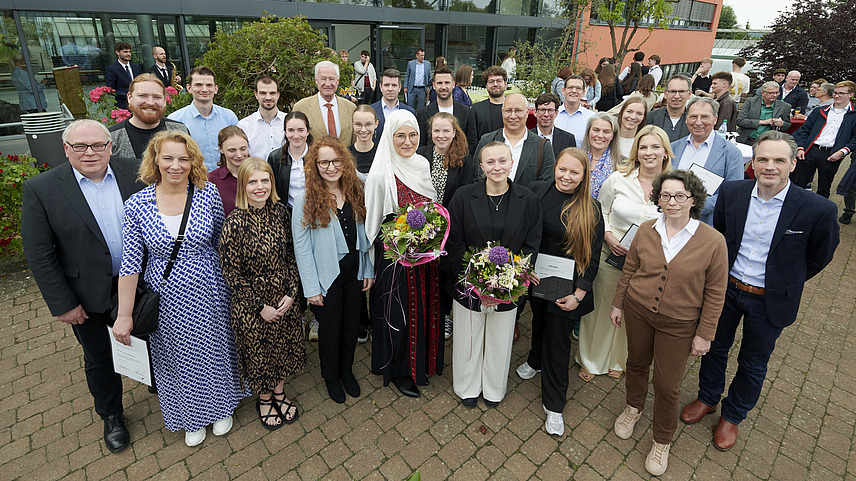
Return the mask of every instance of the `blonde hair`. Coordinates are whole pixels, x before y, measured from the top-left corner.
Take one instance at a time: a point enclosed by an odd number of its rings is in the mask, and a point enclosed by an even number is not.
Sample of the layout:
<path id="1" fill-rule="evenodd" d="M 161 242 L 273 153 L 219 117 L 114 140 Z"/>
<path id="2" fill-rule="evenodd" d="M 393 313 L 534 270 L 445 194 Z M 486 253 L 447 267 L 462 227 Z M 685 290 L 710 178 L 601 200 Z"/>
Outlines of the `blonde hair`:
<path id="1" fill-rule="evenodd" d="M 638 149 L 640 140 L 643 136 L 652 135 L 658 137 L 666 152 L 666 155 L 661 166 L 663 173 L 672 169 L 671 159 L 675 156 L 671 148 L 668 136 L 662 128 L 654 125 L 646 125 L 639 130 L 635 137 L 630 156 L 625 163 L 620 166 L 617 170 L 627 176 L 637 169 L 641 166 L 641 162 L 638 158 Z"/>
<path id="2" fill-rule="evenodd" d="M 237 188 L 235 203 L 236 208 L 247 210 L 249 206 L 246 189 L 250 177 L 254 172 L 259 171 L 266 172 L 270 178 L 270 195 L 267 200 L 267 203 L 275 203 L 280 200 L 275 187 L 273 168 L 264 160 L 257 157 L 249 157 L 242 162 L 239 168 L 237 178 L 238 190 Z"/>
<path id="3" fill-rule="evenodd" d="M 602 216 L 591 196 L 590 164 L 586 153 L 581 149 L 574 147 L 568 147 L 560 152 L 554 164 L 554 176 L 561 160 L 567 157 L 576 159 L 583 168 L 582 182 L 570 198 L 562 207 L 560 218 L 565 228 L 565 232 L 563 240 L 565 253 L 570 255 L 575 259 L 577 273 L 582 276 L 591 261 L 594 233 L 598 222 Z"/>
<path id="4" fill-rule="evenodd" d="M 163 143 L 172 142 L 184 144 L 191 162 L 191 170 L 188 176 L 189 181 L 198 189 L 204 189 L 207 181 L 208 171 L 204 164 L 204 156 L 195 140 L 189 134 L 175 130 L 165 130 L 154 135 L 150 140 L 144 152 L 138 173 L 138 179 L 148 185 L 155 184 L 161 181 L 161 175 L 158 163 L 158 159 Z"/>

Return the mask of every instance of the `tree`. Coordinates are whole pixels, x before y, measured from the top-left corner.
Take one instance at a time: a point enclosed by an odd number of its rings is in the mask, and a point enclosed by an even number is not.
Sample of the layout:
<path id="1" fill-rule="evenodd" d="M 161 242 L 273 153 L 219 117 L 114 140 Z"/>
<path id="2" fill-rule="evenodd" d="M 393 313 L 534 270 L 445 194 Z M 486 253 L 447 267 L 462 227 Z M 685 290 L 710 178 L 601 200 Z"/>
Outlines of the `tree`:
<path id="1" fill-rule="evenodd" d="M 674 2 L 667 0 L 628 0 L 624 1 L 592 0 L 592 12 L 596 14 L 598 19 L 608 24 L 612 44 L 613 56 L 616 60 L 617 65 L 622 65 L 625 55 L 629 52 L 640 50 L 641 46 L 649 39 L 655 28 L 667 29 L 672 19 Z M 640 27 L 647 30 L 647 36 L 636 44 L 632 44 L 634 37 L 638 32 Z"/>
<path id="2" fill-rule="evenodd" d="M 341 71 L 340 85 L 349 85 L 351 71 L 335 52 L 325 47 L 326 37 L 317 30 L 311 27 L 304 17 L 291 17 L 287 18 L 265 15 L 258 21 L 243 24 L 240 29 L 229 33 L 218 31 L 210 48 L 196 64 L 206 65 L 216 72 L 219 89 L 216 102 L 233 110 L 240 118 L 250 114 L 259 107 L 253 95 L 254 79 L 260 75 L 269 74 L 279 82 L 281 94 L 279 107 L 288 110 L 299 99 L 314 94 L 317 90 L 314 81 L 314 65 L 321 60 L 329 60 L 340 65 Z"/>
<path id="3" fill-rule="evenodd" d="M 856 58 L 852 54 L 852 44 L 853 34 L 852 19 L 856 17 L 856 2 L 849 0 L 804 0 L 794 3 L 777 17 L 772 26 L 771 31 L 755 44 L 742 50 L 740 55 L 753 60 L 756 66 L 760 67 L 768 78 L 777 67 L 801 71 L 804 81 L 823 77 L 835 82 L 856 77 Z"/>
<path id="4" fill-rule="evenodd" d="M 718 24 L 717 29 L 733 29 L 738 28 L 738 23 L 736 14 L 731 6 L 727 5 L 724 5 L 721 12 Z"/>

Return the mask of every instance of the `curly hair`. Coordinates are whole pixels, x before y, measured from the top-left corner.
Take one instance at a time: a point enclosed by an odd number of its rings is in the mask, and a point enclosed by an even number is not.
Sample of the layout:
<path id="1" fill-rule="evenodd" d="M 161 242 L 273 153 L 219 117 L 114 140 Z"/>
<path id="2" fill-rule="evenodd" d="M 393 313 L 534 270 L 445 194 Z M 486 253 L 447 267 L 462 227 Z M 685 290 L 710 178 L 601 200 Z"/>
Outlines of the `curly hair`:
<path id="1" fill-rule="evenodd" d="M 690 210 L 690 217 L 694 219 L 699 219 L 701 211 L 704 207 L 708 195 L 703 183 L 693 172 L 678 169 L 663 172 L 652 180 L 652 191 L 650 199 L 657 206 L 658 212 L 662 212 L 659 202 L 659 197 L 661 193 L 662 183 L 668 180 L 676 180 L 682 182 L 686 190 L 690 192 L 690 196 L 694 200 L 694 204 Z"/>
<path id="2" fill-rule="evenodd" d="M 355 163 L 352 154 L 337 138 L 326 135 L 314 141 L 304 159 L 305 187 L 305 197 L 303 227 L 312 229 L 328 227 L 331 220 L 331 209 L 337 208 L 335 198 L 330 195 L 325 186 L 325 182 L 320 173 L 317 165 L 318 151 L 325 147 L 333 149 L 341 163 L 342 174 L 339 180 L 340 189 L 345 201 L 351 205 L 357 222 L 365 222 L 366 212 L 363 184 L 357 176 Z"/>
<path id="3" fill-rule="evenodd" d="M 591 197 L 590 176 L 590 165 L 587 154 L 581 149 L 574 147 L 568 147 L 560 152 L 554 165 L 554 177 L 561 161 L 568 158 L 576 159 L 583 168 L 582 181 L 573 194 L 570 200 L 563 205 L 561 212 L 561 219 L 565 228 L 564 241 L 564 252 L 570 255 L 575 259 L 577 274 L 582 275 L 591 261 L 593 239 L 595 235 L 595 228 L 602 214 Z"/>
<path id="4" fill-rule="evenodd" d="M 164 143 L 171 142 L 184 144 L 191 162 L 191 169 L 188 177 L 197 189 L 204 189 L 208 178 L 208 171 L 204 164 L 204 156 L 195 140 L 187 133 L 175 130 L 165 130 L 156 134 L 150 139 L 143 156 L 138 173 L 138 179 L 148 185 L 155 184 L 161 181 L 161 175 L 158 163 L 158 159 Z"/>
<path id="5" fill-rule="evenodd" d="M 429 143 L 433 145 L 433 140 L 430 136 L 433 127 L 433 123 L 437 120 L 444 119 L 450 122 L 453 128 L 455 135 L 447 152 L 444 156 L 444 168 L 447 170 L 462 167 L 465 159 L 468 153 L 468 146 L 467 139 L 456 118 L 451 114 L 444 112 L 439 112 L 429 119 L 429 139 Z"/>
<path id="6" fill-rule="evenodd" d="M 273 169 L 267 161 L 257 157 L 249 157 L 242 162 L 238 171 L 237 182 L 238 185 L 235 202 L 236 208 L 245 210 L 249 209 L 249 203 L 247 195 L 246 187 L 252 174 L 258 171 L 264 172 L 268 174 L 270 178 L 270 194 L 266 203 L 275 203 L 279 201 L 279 197 L 275 187 Z"/>

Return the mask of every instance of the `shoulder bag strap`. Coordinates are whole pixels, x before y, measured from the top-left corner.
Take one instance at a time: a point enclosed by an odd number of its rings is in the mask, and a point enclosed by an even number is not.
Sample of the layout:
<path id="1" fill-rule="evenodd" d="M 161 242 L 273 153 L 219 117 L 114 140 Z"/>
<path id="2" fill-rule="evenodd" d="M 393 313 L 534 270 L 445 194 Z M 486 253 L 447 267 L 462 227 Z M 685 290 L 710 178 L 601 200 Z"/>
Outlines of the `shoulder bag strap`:
<path id="1" fill-rule="evenodd" d="M 184 240 L 184 234 L 188 220 L 191 207 L 194 190 L 194 184 L 189 182 L 188 194 L 177 237 L 174 244 L 168 263 L 164 271 L 163 278 L 161 284 L 164 285 L 170 274 L 177 257 L 180 247 Z"/>

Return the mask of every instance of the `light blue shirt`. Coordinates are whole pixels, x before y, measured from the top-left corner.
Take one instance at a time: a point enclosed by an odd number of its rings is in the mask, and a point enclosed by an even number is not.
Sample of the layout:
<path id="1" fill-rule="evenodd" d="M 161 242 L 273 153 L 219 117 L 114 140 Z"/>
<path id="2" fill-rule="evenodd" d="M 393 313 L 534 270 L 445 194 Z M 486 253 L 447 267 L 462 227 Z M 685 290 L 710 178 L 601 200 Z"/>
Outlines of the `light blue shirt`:
<path id="1" fill-rule="evenodd" d="M 417 60 L 414 72 L 414 88 L 420 87 L 423 88 L 427 86 L 424 83 L 424 71 L 425 61 L 419 62 Z M 423 85 L 417 85 L 418 80 L 423 80 Z"/>
<path id="2" fill-rule="evenodd" d="M 580 147 L 585 136 L 588 119 L 594 115 L 594 113 L 580 105 L 576 111 L 572 113 L 568 112 L 564 104 L 559 108 L 556 120 L 554 122 L 554 126 L 571 133 L 574 135 L 577 147 Z"/>
<path id="3" fill-rule="evenodd" d="M 391 108 L 387 105 L 387 103 L 382 101 L 382 112 L 384 119 L 385 119 L 393 112 L 400 110 L 400 102 L 396 101 L 395 107 Z"/>
<path id="4" fill-rule="evenodd" d="M 716 133 L 715 131 L 712 131 L 708 137 L 696 148 L 693 143 L 692 135 L 686 136 L 686 146 L 680 160 L 677 169 L 688 170 L 695 163 L 702 167 L 704 167 L 711 150 Z"/>
<path id="5" fill-rule="evenodd" d="M 757 183 L 752 191 L 742 239 L 736 258 L 729 274 L 742 282 L 750 285 L 763 288 L 765 284 L 766 263 L 774 234 L 786 196 L 791 185 L 790 180 L 785 188 L 768 201 L 765 201 L 758 196 L 758 188 Z"/>
<path id="6" fill-rule="evenodd" d="M 232 110 L 217 105 L 213 105 L 212 111 L 208 117 L 204 117 L 198 110 L 193 102 L 191 104 L 170 114 L 169 119 L 182 122 L 188 129 L 192 137 L 198 144 L 205 158 L 204 163 L 209 172 L 215 170 L 221 154 L 218 149 L 218 133 L 225 127 L 238 124 L 238 119 Z"/>
<path id="7" fill-rule="evenodd" d="M 106 173 L 101 182 L 94 182 L 73 168 L 73 173 L 106 242 L 111 256 L 112 266 L 112 275 L 117 277 L 122 260 L 122 225 L 123 203 L 120 191 L 112 169 L 109 164 Z"/>

